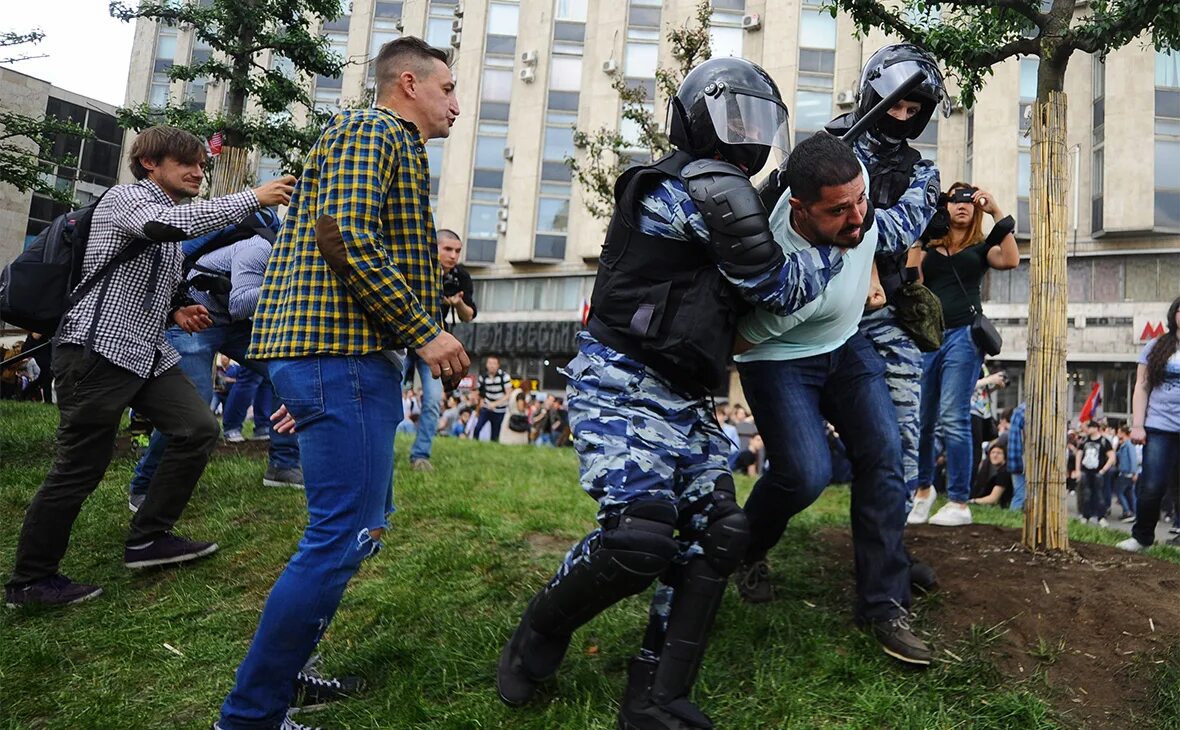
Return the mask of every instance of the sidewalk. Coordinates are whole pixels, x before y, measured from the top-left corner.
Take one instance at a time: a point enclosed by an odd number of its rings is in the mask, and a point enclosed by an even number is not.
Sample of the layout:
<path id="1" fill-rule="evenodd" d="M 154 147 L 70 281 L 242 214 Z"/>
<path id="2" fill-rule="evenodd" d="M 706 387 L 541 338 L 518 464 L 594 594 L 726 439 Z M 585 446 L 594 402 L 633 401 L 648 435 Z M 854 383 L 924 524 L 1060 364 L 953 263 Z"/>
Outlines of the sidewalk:
<path id="1" fill-rule="evenodd" d="M 1108 527 L 1130 535 L 1133 523 L 1123 523 L 1118 518 L 1121 514 L 1121 509 L 1116 502 L 1110 511 L 1111 516 L 1107 518 L 1109 523 Z M 1161 521 L 1157 523 L 1155 544 L 1162 544 L 1176 536 L 1168 532 L 1172 524 L 1162 521 L 1162 514 Z M 1074 492 L 1068 492 L 1066 500 L 1068 512 L 1071 519 L 1080 519 L 1080 515 L 1076 508 L 1076 498 Z"/>

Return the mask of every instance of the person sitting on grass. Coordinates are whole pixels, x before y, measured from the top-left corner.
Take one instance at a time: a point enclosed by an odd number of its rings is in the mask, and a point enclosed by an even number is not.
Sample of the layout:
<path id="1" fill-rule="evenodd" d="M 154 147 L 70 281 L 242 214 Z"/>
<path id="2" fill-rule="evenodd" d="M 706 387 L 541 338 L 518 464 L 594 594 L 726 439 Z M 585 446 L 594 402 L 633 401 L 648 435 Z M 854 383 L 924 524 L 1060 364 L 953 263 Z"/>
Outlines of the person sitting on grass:
<path id="1" fill-rule="evenodd" d="M 1002 437 L 992 442 L 988 451 L 986 459 L 980 466 L 975 480 L 969 504 L 987 505 L 998 505 L 1004 508 L 1009 507 L 1013 496 L 1012 479 L 1006 467 L 1006 442 Z"/>

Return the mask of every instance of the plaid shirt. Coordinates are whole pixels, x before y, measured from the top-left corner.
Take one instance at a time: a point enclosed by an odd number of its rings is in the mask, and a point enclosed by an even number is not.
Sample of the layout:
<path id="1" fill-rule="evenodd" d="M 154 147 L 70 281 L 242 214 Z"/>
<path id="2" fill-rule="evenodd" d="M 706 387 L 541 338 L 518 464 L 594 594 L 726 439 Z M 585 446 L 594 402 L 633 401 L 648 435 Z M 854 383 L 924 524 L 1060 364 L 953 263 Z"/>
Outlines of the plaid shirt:
<path id="1" fill-rule="evenodd" d="M 178 352 L 164 340 L 174 294 L 181 279 L 183 257 L 180 241 L 155 243 L 138 256 L 116 267 L 64 316 L 57 342 L 90 346 L 109 361 L 146 379 L 180 363 Z M 146 178 L 134 184 L 114 187 L 106 194 L 94 212 L 82 270 L 83 281 L 138 238 L 145 238 L 144 226 L 154 221 L 181 230 L 184 240 L 235 223 L 260 206 L 252 191 L 177 206 L 158 185 Z"/>
<path id="2" fill-rule="evenodd" d="M 429 200 L 429 172 L 426 151 L 417 128 L 387 108 L 342 111 L 333 118 L 309 154 L 269 264 L 255 317 L 251 355 L 259 360 L 321 354 L 356 355 L 426 344 L 442 331 L 436 321 L 441 300 L 435 234 Z M 316 224 L 333 218 L 339 229 L 342 253 L 334 271 L 317 247 Z"/>
<path id="3" fill-rule="evenodd" d="M 1014 410 L 1011 417 L 1007 448 L 1007 468 L 1010 473 L 1024 473 L 1024 435 L 1026 404 L 1021 402 Z"/>

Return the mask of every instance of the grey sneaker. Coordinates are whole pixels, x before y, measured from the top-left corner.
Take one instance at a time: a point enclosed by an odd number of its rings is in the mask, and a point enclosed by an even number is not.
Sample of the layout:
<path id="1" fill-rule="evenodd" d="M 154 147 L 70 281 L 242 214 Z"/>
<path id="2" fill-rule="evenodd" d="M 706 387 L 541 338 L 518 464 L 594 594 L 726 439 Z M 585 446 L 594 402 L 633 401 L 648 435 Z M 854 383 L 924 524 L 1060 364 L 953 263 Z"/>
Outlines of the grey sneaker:
<path id="1" fill-rule="evenodd" d="M 226 430 L 223 435 L 224 440 L 230 443 L 243 443 L 245 439 L 240 429 L 233 429 L 229 430 Z"/>
<path id="2" fill-rule="evenodd" d="M 216 543 L 191 540 L 167 532 L 158 538 L 141 545 L 125 547 L 124 564 L 126 568 L 140 568 L 186 562 L 209 555 L 219 550 Z"/>
<path id="3" fill-rule="evenodd" d="M 291 716 L 293 711 L 289 710 L 278 730 L 325 730 L 322 728 L 309 726 L 296 722 Z M 224 728 L 219 722 L 215 722 L 212 726 L 212 730 L 224 730 Z"/>
<path id="4" fill-rule="evenodd" d="M 764 559 L 755 562 L 741 565 L 735 575 L 737 588 L 741 598 L 748 603 L 764 603 L 772 601 L 774 597 L 768 565 Z"/>
<path id="5" fill-rule="evenodd" d="M 8 609 L 31 605 L 42 606 L 58 606 L 80 603 L 99 596 L 102 592 L 101 586 L 76 583 L 60 573 L 19 587 L 5 587 L 5 602 Z"/>
<path id="6" fill-rule="evenodd" d="M 283 487 L 299 489 L 304 489 L 304 479 L 302 470 L 299 467 L 287 469 L 283 469 L 272 467 L 268 467 L 263 478 L 263 485 L 270 487 Z"/>
<path id="7" fill-rule="evenodd" d="M 415 471 L 426 472 L 433 472 L 434 468 L 429 459 L 419 458 L 411 460 L 411 469 Z"/>
<path id="8" fill-rule="evenodd" d="M 132 513 L 137 513 L 144 503 L 146 499 L 146 494 L 129 494 L 128 504 L 129 508 Z"/>

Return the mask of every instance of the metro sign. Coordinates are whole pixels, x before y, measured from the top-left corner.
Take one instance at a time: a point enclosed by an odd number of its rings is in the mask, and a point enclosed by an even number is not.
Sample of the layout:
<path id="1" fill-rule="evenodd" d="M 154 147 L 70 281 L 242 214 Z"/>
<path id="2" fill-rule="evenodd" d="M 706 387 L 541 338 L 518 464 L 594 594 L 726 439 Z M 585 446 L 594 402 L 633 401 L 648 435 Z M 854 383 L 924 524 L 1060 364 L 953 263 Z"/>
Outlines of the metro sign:
<path id="1" fill-rule="evenodd" d="M 1163 319 L 1152 319 L 1147 317 L 1137 316 L 1133 318 L 1133 323 L 1135 342 L 1144 343 L 1152 339 L 1163 335 L 1166 332 Z"/>

